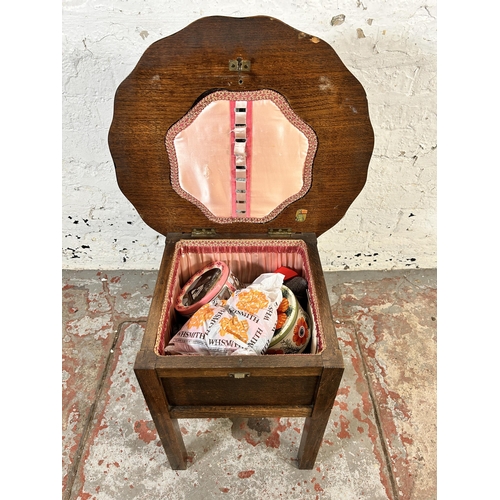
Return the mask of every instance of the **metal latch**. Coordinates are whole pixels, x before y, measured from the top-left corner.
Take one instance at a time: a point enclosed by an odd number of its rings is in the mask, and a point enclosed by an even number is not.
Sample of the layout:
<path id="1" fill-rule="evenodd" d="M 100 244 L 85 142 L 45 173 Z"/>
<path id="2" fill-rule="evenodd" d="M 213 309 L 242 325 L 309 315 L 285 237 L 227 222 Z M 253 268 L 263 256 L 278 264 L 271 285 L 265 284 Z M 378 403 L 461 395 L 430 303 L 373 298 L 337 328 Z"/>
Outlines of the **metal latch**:
<path id="1" fill-rule="evenodd" d="M 279 228 L 277 229 L 269 229 L 268 231 L 268 235 L 275 237 L 291 237 L 292 235 L 292 229 L 288 228 Z"/>
<path id="2" fill-rule="evenodd" d="M 239 379 L 250 377 L 250 373 L 240 372 L 236 372 L 238 373 L 229 373 L 229 376 L 234 378 Z"/>
<path id="3" fill-rule="evenodd" d="M 251 62 L 248 60 L 244 60 L 240 57 L 237 57 L 239 58 L 233 60 L 229 60 L 229 70 L 232 71 L 243 71 L 247 72 L 250 71 L 251 67 Z"/>
<path id="4" fill-rule="evenodd" d="M 215 236 L 216 232 L 214 228 L 194 228 L 191 233 L 192 238 L 193 237 L 204 237 Z"/>

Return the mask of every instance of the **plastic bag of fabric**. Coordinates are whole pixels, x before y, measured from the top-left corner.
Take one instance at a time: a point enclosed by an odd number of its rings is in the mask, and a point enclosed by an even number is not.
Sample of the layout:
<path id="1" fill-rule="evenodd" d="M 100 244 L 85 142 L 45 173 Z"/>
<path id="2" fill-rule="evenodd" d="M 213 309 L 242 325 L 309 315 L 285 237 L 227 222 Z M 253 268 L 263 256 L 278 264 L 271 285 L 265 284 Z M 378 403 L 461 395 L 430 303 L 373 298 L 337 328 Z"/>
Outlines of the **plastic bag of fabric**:
<path id="1" fill-rule="evenodd" d="M 283 283 L 284 276 L 280 273 L 266 273 L 261 275 L 250 285 L 233 293 L 227 301 L 214 300 L 205 305 L 194 314 L 170 341 L 164 351 L 168 354 L 242 355 L 259 355 L 265 353 L 273 336 L 277 321 L 277 311 L 282 299 L 281 287 Z"/>

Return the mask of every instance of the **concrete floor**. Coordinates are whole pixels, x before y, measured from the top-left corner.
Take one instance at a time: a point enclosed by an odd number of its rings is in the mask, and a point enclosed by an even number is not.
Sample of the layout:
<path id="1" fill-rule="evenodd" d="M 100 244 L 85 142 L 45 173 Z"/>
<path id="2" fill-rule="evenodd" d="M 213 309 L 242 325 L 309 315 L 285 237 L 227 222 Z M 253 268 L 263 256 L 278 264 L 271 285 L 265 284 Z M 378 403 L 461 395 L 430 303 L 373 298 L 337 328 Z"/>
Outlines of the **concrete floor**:
<path id="1" fill-rule="evenodd" d="M 248 500 L 281 499 L 395 499 L 430 500 L 437 498 L 436 458 L 436 270 L 407 270 L 386 272 L 362 272 L 344 271 L 325 275 L 346 368 L 314 470 L 298 470 L 295 465 L 303 419 L 207 419 L 179 420 L 190 460 L 187 471 L 171 471 L 133 372 L 134 359 L 140 344 L 156 278 L 156 272 L 132 271 L 63 271 L 63 389 L 62 393 L 63 407 L 63 500 L 171 499 L 204 500 L 215 498 Z"/>

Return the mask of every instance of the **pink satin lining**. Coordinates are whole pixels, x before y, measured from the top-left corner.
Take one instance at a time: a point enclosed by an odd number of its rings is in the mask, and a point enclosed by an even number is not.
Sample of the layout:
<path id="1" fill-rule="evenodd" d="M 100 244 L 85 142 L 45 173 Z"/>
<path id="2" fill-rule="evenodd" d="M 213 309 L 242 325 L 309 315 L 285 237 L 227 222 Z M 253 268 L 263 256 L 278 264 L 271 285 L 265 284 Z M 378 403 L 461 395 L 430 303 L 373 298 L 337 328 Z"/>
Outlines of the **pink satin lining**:
<path id="1" fill-rule="evenodd" d="M 187 127 L 178 132 L 173 141 L 175 150 L 180 188 L 190 196 L 199 201 L 217 218 L 264 218 L 284 202 L 301 191 L 304 185 L 304 168 L 309 148 L 309 141 L 305 134 L 293 125 L 274 102 L 268 99 L 242 101 L 217 100 L 209 103 Z M 246 113 L 234 111 L 245 103 Z M 246 142 L 238 142 L 238 133 L 245 136 Z M 244 170 L 237 168 L 244 165 Z M 237 179 L 244 178 L 244 182 Z"/>
<path id="2" fill-rule="evenodd" d="M 233 218 L 246 218 L 250 213 L 250 188 L 251 168 L 252 150 L 251 146 L 252 128 L 252 101 L 230 101 L 231 158 L 230 156 L 231 168 L 232 214 Z"/>
<path id="3" fill-rule="evenodd" d="M 229 185 L 231 181 L 231 140 L 230 117 L 230 101 L 220 100 L 208 104 L 188 127 L 177 134 L 174 140 L 175 151 L 177 156 L 179 181 L 181 188 L 203 204 L 217 217 L 232 217 L 232 190 Z"/>
<path id="4" fill-rule="evenodd" d="M 229 116 L 230 122 L 231 152 L 230 157 L 231 193 L 231 216 L 236 218 L 236 204 L 237 200 L 236 187 L 236 158 L 234 153 L 235 141 L 236 137 L 235 124 L 235 107 L 236 101 L 229 101 L 229 109 L 230 107 Z"/>
<path id="5" fill-rule="evenodd" d="M 288 198 L 300 191 L 303 185 L 303 174 L 305 161 L 308 148 L 308 141 L 305 135 L 289 122 L 278 107 L 270 100 L 254 101 L 252 138 L 253 144 L 252 167 L 252 177 L 250 187 L 250 197 L 253 217 L 262 217 L 266 215 Z"/>
<path id="6" fill-rule="evenodd" d="M 251 204 L 252 204 L 251 196 L 252 170 L 253 157 L 254 153 L 253 148 L 253 101 L 247 101 L 246 120 L 247 125 L 246 128 L 246 149 L 247 153 L 246 160 L 246 164 L 247 168 L 246 173 L 246 209 L 248 216 L 253 216 Z"/>
<path id="7" fill-rule="evenodd" d="M 261 274 L 267 272 L 273 272 L 282 266 L 288 267 L 294 270 L 308 281 L 311 300 L 311 306 L 318 334 L 318 353 L 323 349 L 322 330 L 321 323 L 316 302 L 316 290 L 315 285 L 311 278 L 311 271 L 305 243 L 300 240 L 238 240 L 181 240 L 176 244 L 171 271 L 168 279 L 166 296 L 163 304 L 162 317 L 160 322 L 155 350 L 157 354 L 162 355 L 170 337 L 175 317 L 174 303 L 183 286 L 194 274 L 207 265 L 215 261 L 221 261 L 227 264 L 230 270 L 242 285 L 249 284 Z"/>

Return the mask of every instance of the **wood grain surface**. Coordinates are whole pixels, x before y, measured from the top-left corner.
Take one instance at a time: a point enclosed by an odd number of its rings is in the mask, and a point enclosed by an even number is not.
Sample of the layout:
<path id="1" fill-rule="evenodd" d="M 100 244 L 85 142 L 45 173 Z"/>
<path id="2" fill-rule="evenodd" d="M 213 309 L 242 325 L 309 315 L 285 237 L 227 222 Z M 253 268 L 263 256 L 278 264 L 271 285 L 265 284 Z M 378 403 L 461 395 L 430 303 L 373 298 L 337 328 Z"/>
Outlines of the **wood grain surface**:
<path id="1" fill-rule="evenodd" d="M 109 146 L 120 188 L 149 226 L 164 235 L 173 232 L 190 232 L 192 228 L 214 228 L 219 234 L 238 233 L 267 233 L 269 228 L 290 228 L 294 232 L 310 232 L 320 235 L 338 222 L 364 186 L 374 141 L 365 93 L 361 85 L 345 66 L 330 45 L 316 37 L 299 31 L 273 18 L 261 16 L 241 18 L 215 16 L 199 19 L 175 34 L 157 41 L 147 49 L 132 72 L 117 89 L 112 123 L 109 132 Z M 164 143 L 166 131 L 187 112 L 202 95 L 220 89 L 239 91 L 271 89 L 282 94 L 294 110 L 317 134 L 319 144 L 313 166 L 312 186 L 303 198 L 293 203 L 270 222 L 255 224 L 240 222 L 221 224 L 209 221 L 197 207 L 177 194 L 170 184 L 170 167 Z M 229 61 L 239 57 L 252 63 L 250 72 L 229 71 Z M 308 210 L 306 220 L 302 222 L 296 221 L 295 216 L 298 209 Z"/>

